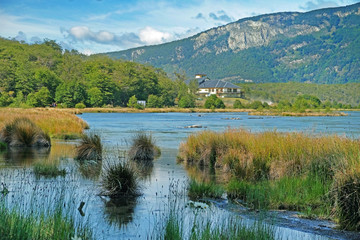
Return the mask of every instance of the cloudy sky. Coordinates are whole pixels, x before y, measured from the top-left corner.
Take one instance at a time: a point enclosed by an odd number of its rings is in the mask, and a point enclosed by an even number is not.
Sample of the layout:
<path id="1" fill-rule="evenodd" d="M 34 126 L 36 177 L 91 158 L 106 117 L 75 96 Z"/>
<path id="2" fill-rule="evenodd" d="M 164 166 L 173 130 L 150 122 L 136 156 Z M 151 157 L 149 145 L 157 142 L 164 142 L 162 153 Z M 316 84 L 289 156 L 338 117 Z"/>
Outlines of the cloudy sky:
<path id="1" fill-rule="evenodd" d="M 229 0 L 157 0 L 29 0 L 0 0 L 0 36 L 6 38 L 13 38 L 31 43 L 37 42 L 46 38 L 57 41 L 64 49 L 75 49 L 86 54 L 122 50 L 135 47 L 162 43 L 190 36 L 213 27 L 223 25 L 241 18 L 267 13 L 286 11 L 298 11 L 302 12 L 320 8 L 342 6 L 352 4 L 360 0 Z"/>

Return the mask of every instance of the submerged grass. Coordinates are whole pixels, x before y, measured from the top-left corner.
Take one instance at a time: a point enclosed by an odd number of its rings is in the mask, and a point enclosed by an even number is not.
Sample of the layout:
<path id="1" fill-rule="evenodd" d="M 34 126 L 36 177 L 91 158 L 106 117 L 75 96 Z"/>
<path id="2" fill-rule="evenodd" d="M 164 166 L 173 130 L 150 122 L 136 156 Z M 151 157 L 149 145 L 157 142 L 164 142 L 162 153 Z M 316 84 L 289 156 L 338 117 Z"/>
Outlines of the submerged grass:
<path id="1" fill-rule="evenodd" d="M 355 170 L 360 168 L 360 141 L 334 135 L 330 136 L 313 136 L 302 133 L 279 133 L 275 131 L 271 132 L 254 133 L 244 130 L 229 129 L 223 133 L 218 133 L 210 131 L 203 131 L 189 136 L 186 142 L 181 144 L 178 158 L 190 165 L 204 166 L 221 171 L 230 176 L 231 181 L 227 185 L 228 198 L 239 199 L 250 208 L 283 209 L 300 211 L 310 216 L 315 215 L 327 218 L 338 219 L 342 228 L 359 230 L 360 222 L 360 196 L 359 175 Z"/>
<path id="2" fill-rule="evenodd" d="M 192 179 L 189 183 L 188 192 L 188 196 L 192 199 L 194 200 L 206 197 L 213 198 L 221 198 L 225 191 L 223 187 L 219 185 L 217 185 L 213 183 L 197 182 L 197 181 Z"/>
<path id="3" fill-rule="evenodd" d="M 75 114 L 65 110 L 49 108 L 33 108 L 29 109 L 11 108 L 0 108 L 0 128 L 2 128 L 8 123 L 12 121 L 17 118 L 29 118 L 45 132 L 49 134 L 52 138 L 61 138 L 63 139 L 68 137 L 77 138 L 82 134 L 83 130 L 89 127 L 87 123 L 81 119 L 76 116 Z"/>
<path id="4" fill-rule="evenodd" d="M 81 138 L 80 143 L 76 148 L 76 157 L 74 157 L 78 160 L 94 160 L 98 161 L 102 160 L 102 152 L 103 148 L 100 136 L 94 133 L 87 133 L 89 134 L 85 134 L 81 135 Z"/>
<path id="5" fill-rule="evenodd" d="M 49 163 L 37 163 L 33 165 L 33 169 L 35 176 L 40 177 L 40 176 L 49 177 L 65 176 L 66 174 L 66 170 L 64 169 L 59 169 L 57 165 Z"/>

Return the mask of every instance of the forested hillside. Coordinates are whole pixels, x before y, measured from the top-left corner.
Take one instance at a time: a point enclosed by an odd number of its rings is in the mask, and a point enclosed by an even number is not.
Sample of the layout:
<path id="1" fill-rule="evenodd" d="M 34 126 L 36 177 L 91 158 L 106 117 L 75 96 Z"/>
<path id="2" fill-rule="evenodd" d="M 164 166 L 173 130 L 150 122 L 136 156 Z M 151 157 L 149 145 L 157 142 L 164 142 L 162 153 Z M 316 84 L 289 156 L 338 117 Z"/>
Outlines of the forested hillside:
<path id="1" fill-rule="evenodd" d="M 229 81 L 238 82 L 249 80 L 257 83 L 266 82 L 306 82 L 326 84 L 360 82 L 360 3 L 345 7 L 324 9 L 303 13 L 292 12 L 263 15 L 239 20 L 224 26 L 211 29 L 189 38 L 169 43 L 153 46 L 143 47 L 117 52 L 105 53 L 113 58 L 132 60 L 142 63 L 148 63 L 156 67 L 161 67 L 169 73 L 176 71 L 185 71 L 189 77 L 197 73 L 206 73 L 211 79 L 224 79 Z"/>
<path id="2" fill-rule="evenodd" d="M 111 59 L 105 56 L 85 56 L 75 51 L 63 51 L 55 41 L 47 40 L 43 43 L 30 45 L 0 38 L 0 106 L 12 106 L 17 107 L 21 106 L 40 107 L 48 106 L 55 102 L 61 107 L 73 107 L 81 102 L 81 106 L 95 107 L 107 105 L 120 106 L 126 106 L 130 97 L 134 95 L 140 100 L 147 100 L 149 95 L 161 101 L 161 105 L 168 106 L 173 105 L 178 93 L 179 84 L 170 80 L 164 71 L 137 63 Z"/>
<path id="3" fill-rule="evenodd" d="M 254 100 L 269 101 L 274 103 L 278 103 L 281 101 L 288 101 L 292 103 L 301 95 L 310 95 L 318 97 L 323 103 L 328 102 L 332 103 L 332 107 L 338 105 L 339 109 L 344 105 L 351 105 L 352 107 L 356 107 L 360 106 L 360 83 L 336 84 L 318 84 L 300 83 L 291 82 L 287 83 L 274 83 L 252 84 L 239 84 L 245 92 L 246 97 Z"/>

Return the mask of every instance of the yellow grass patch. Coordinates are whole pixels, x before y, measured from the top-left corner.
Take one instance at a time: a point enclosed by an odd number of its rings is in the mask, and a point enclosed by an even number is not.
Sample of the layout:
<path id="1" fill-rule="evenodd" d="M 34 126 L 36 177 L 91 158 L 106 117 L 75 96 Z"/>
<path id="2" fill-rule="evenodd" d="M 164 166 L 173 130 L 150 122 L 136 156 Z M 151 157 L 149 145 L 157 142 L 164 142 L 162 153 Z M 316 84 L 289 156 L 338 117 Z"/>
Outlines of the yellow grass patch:
<path id="1" fill-rule="evenodd" d="M 48 133 L 51 137 L 56 138 L 79 137 L 84 129 L 88 127 L 87 123 L 69 111 L 65 111 L 61 109 L 45 108 L 19 109 L 21 108 L 0 108 L 0 130 L 4 127 L 6 123 L 10 122 L 17 118 L 28 118 L 40 127 L 44 132 Z"/>

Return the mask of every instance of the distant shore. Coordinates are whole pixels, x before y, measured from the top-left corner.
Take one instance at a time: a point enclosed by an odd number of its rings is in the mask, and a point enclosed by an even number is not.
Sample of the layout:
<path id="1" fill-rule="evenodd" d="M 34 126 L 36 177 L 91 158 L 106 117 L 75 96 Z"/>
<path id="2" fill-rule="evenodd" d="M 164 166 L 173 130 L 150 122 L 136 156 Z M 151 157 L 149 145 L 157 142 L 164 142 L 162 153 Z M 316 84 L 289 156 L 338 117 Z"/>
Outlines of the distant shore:
<path id="1" fill-rule="evenodd" d="M 265 111 L 257 111 L 249 112 L 248 115 L 263 116 L 290 116 L 297 117 L 312 116 L 316 117 L 329 116 L 329 117 L 334 116 L 348 116 L 348 114 L 343 112 L 335 111 L 328 112 L 324 111 L 316 111 L 294 112 L 289 112 L 271 111 L 267 111 L 263 110 Z"/>

